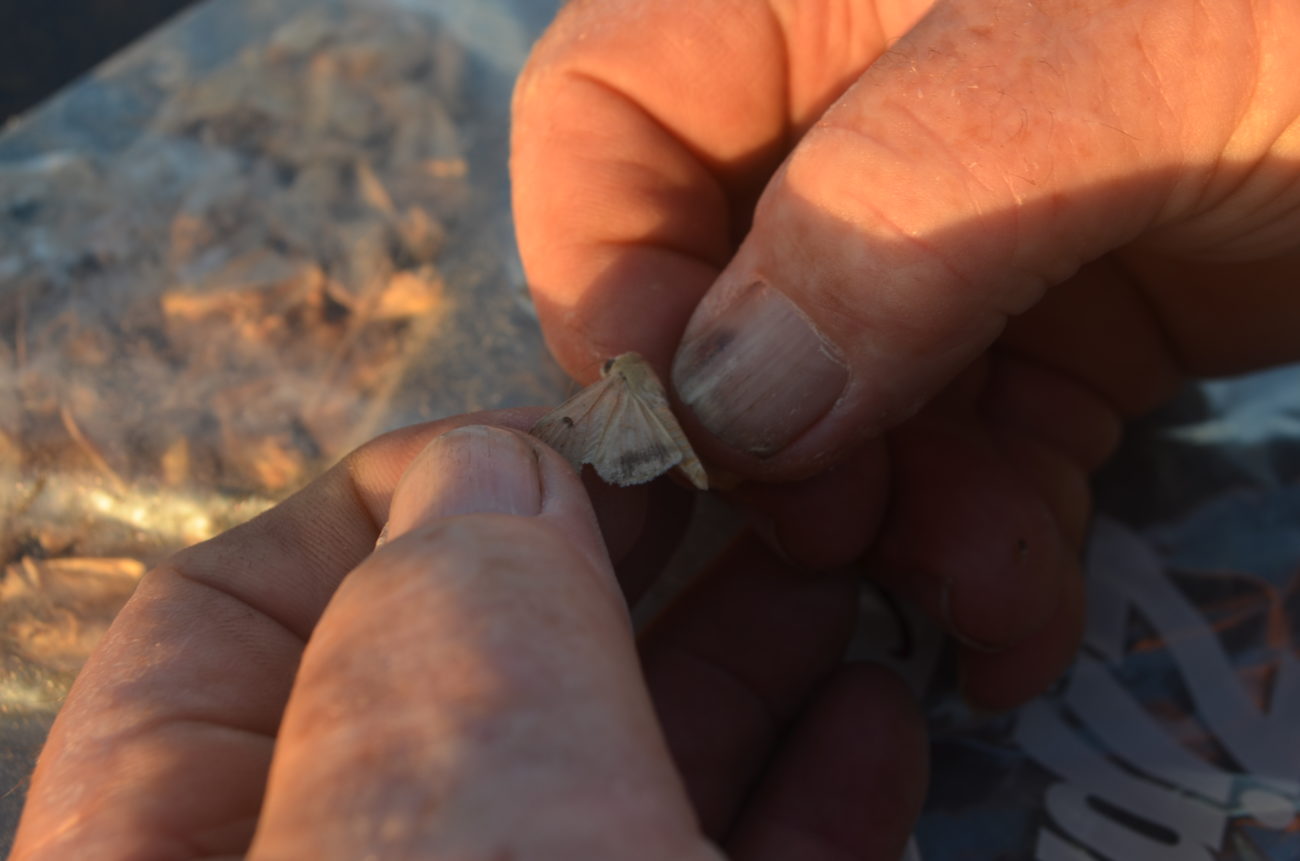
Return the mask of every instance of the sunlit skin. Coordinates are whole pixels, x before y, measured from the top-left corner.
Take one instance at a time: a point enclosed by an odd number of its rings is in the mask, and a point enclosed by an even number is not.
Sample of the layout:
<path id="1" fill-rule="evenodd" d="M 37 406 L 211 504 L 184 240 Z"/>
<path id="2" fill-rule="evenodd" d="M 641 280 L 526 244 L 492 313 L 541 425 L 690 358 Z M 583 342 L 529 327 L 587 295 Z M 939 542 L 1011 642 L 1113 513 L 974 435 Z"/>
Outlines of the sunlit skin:
<path id="1" fill-rule="evenodd" d="M 683 423 L 705 461 L 753 481 L 733 494 L 754 509 L 760 529 L 792 559 L 828 566 L 866 553 L 878 577 L 940 619 L 962 643 L 963 692 L 978 706 L 1007 708 L 1045 689 L 1072 657 L 1082 628 L 1078 553 L 1090 510 L 1088 476 L 1116 446 L 1123 420 L 1153 408 L 1189 377 L 1239 372 L 1299 357 L 1300 83 L 1293 58 L 1300 31 L 1300 5 L 1282 0 L 1044 0 L 1032 3 L 827 0 L 579 0 L 569 4 L 535 53 L 516 92 L 513 173 L 518 236 L 550 347 L 573 375 L 589 380 L 602 356 L 637 349 L 677 383 L 698 381 L 677 351 L 691 319 L 727 319 L 721 300 L 757 280 L 787 296 L 837 354 L 848 382 L 833 408 L 776 453 L 757 457 L 710 434 L 708 399 L 682 409 Z M 764 409 L 774 417 L 816 382 L 795 379 L 773 386 Z M 759 350 L 751 376 L 776 379 Z"/>
<path id="2" fill-rule="evenodd" d="M 735 858 L 840 858 L 840 851 L 895 858 L 923 795 L 925 748 L 916 709 L 900 682 L 876 667 L 838 665 L 853 622 L 853 572 L 809 579 L 749 539 L 728 550 L 697 589 L 636 644 L 605 542 L 635 556 L 636 536 L 655 532 L 662 505 L 690 497 L 669 487 L 600 491 L 602 536 L 585 487 L 561 456 L 525 435 L 482 422 L 525 429 L 542 413 L 536 410 L 473 415 L 391 434 L 367 445 L 297 495 L 254 521 L 181 554 L 146 576 L 75 684 L 39 761 L 12 858 L 21 859 L 338 858 L 717 859 L 717 844 Z M 372 552 L 383 522 L 387 540 Z"/>

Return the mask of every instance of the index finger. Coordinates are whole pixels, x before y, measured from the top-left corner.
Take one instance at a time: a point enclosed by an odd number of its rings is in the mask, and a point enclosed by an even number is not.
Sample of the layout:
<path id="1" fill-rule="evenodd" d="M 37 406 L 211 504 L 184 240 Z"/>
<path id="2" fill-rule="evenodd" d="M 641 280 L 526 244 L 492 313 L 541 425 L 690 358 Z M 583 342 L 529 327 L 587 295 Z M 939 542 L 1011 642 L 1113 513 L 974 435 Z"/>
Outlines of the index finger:
<path id="1" fill-rule="evenodd" d="M 15 859 L 79 857 L 92 846 L 97 857 L 162 858 L 234 854 L 247 850 L 256 822 L 275 737 L 304 644 L 341 579 L 372 552 L 395 485 L 406 466 L 431 438 L 464 424 L 488 422 L 523 429 L 537 417 L 535 410 L 511 410 L 466 416 L 395 431 L 361 448 L 296 495 L 246 524 L 181 553 L 145 577 L 81 673 L 53 727 L 37 767 L 11 857 Z"/>
<path id="2" fill-rule="evenodd" d="M 512 146 L 512 176 L 516 225 L 521 252 L 548 342 L 557 359 L 577 378 L 591 379 L 604 358 L 629 350 L 642 352 L 663 374 L 696 302 L 727 263 L 746 230 L 751 206 L 795 138 L 927 3 L 868 4 L 816 3 L 751 2 L 734 0 L 614 2 L 569 4 L 537 47 L 516 90 Z M 792 57 L 818 60 L 792 67 Z"/>

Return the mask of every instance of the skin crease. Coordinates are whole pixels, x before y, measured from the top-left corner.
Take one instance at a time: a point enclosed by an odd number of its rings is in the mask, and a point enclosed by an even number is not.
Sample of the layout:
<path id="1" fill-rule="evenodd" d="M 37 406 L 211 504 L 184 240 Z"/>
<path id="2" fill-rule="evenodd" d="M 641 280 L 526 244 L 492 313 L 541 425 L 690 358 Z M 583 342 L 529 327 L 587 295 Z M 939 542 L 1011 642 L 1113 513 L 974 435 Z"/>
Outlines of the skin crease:
<path id="1" fill-rule="evenodd" d="M 1088 476 L 1116 446 L 1124 420 L 1156 407 L 1189 377 L 1235 373 L 1299 358 L 1300 99 L 1291 46 L 1300 35 L 1300 6 L 1272 0 L 1052 0 L 1015 4 L 968 0 L 936 3 L 805 0 L 574 0 L 537 47 L 516 91 L 512 170 L 518 237 L 549 346 L 573 375 L 590 379 L 600 357 L 635 348 L 677 381 L 695 369 L 671 366 L 691 319 L 727 320 L 721 297 L 757 279 L 792 299 L 847 369 L 849 383 L 830 409 L 777 454 L 758 458 L 717 439 L 689 404 L 680 410 L 683 426 L 706 463 L 751 482 L 733 490 L 774 545 L 795 561 L 822 567 L 865 554 L 875 574 L 941 620 L 961 643 L 965 695 L 980 707 L 1008 708 L 1042 691 L 1070 660 L 1082 629 L 1078 552 L 1089 514 Z M 792 379 L 769 393 L 778 403 L 805 388 Z"/>

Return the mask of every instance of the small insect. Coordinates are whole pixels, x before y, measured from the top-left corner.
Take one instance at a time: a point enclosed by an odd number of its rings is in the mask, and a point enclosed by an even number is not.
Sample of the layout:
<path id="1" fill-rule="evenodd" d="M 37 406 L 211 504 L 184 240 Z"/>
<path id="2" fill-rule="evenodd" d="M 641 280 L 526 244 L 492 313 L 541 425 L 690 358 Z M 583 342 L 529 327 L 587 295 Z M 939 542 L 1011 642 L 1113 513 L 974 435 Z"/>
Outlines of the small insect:
<path id="1" fill-rule="evenodd" d="M 708 490 L 708 477 L 671 410 L 663 387 L 649 363 L 638 354 L 629 352 L 605 362 L 601 378 L 540 419 L 531 429 L 532 434 L 558 451 L 579 471 L 584 463 L 591 464 L 602 479 L 615 485 L 628 486 L 647 482 L 678 466 L 696 488 Z"/>

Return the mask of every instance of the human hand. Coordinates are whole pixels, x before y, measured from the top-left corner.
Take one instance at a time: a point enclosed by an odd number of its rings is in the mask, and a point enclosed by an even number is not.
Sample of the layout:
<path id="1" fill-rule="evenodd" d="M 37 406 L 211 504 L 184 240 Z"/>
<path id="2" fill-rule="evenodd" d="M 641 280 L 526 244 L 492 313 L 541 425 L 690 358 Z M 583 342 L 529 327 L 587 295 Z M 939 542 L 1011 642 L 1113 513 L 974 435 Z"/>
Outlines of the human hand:
<path id="1" fill-rule="evenodd" d="M 145 578 L 79 677 L 40 756 L 12 859 L 330 858 L 717 859 L 716 842 L 737 859 L 897 858 L 923 793 L 925 748 L 918 714 L 899 682 L 883 671 L 838 663 L 853 624 L 852 576 L 801 577 L 753 542 L 737 544 L 691 594 L 645 637 L 638 657 L 625 606 L 584 488 L 561 457 L 527 436 L 481 423 L 528 427 L 535 411 L 474 415 L 390 434 L 362 448 L 300 493 L 250 523 L 181 553 Z M 606 510 L 607 529 L 628 512 Z M 387 539 L 374 549 L 381 522 Z"/>
<path id="2" fill-rule="evenodd" d="M 941 619 L 960 640 L 964 692 L 979 705 L 1007 707 L 1043 689 L 1072 656 L 1081 631 L 1082 595 L 1077 559 L 1089 511 L 1088 474 L 1114 449 L 1122 420 L 1160 403 L 1186 376 L 1231 373 L 1299 358 L 1300 78 L 1287 60 L 1300 33 L 1300 5 L 1268 0 L 1054 0 L 1017 4 L 969 0 L 799 0 L 606 0 L 570 3 L 534 52 L 516 93 L 513 166 L 516 219 L 524 261 L 551 349 L 570 372 L 585 379 L 602 357 L 633 348 L 671 372 L 684 424 L 707 461 L 753 480 L 793 482 L 778 490 L 754 482 L 739 490 L 789 557 L 826 565 L 869 551 L 882 579 Z"/>

